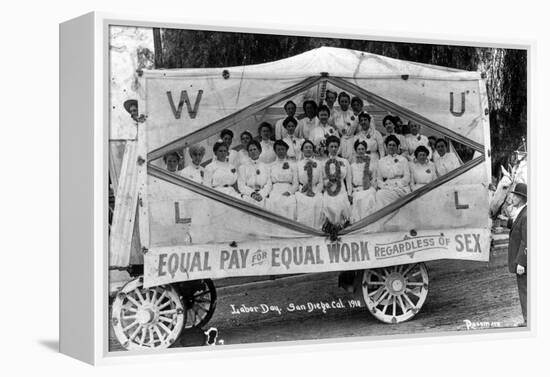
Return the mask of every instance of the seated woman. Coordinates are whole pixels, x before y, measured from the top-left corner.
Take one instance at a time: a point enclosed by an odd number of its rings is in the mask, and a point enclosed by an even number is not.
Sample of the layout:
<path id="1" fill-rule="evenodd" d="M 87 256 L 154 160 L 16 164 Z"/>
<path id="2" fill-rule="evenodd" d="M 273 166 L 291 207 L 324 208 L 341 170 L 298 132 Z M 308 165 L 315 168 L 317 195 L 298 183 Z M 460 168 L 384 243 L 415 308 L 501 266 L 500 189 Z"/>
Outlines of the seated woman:
<path id="1" fill-rule="evenodd" d="M 355 149 L 355 144 L 359 141 L 364 141 L 367 147 L 366 154 L 369 155 L 370 159 L 376 163 L 380 158 L 385 156 L 385 152 L 383 138 L 379 131 L 375 128 L 374 124 L 371 124 L 371 118 L 370 114 L 363 112 L 358 115 L 359 123 L 359 132 L 354 138 L 354 151 Z"/>
<path id="2" fill-rule="evenodd" d="M 411 180 L 411 189 L 415 190 L 436 179 L 437 177 L 436 173 L 436 169 L 433 162 L 429 161 L 428 157 L 429 153 L 429 149 L 423 145 L 419 145 L 414 152 L 415 159 L 410 162 Z"/>
<path id="3" fill-rule="evenodd" d="M 261 148 L 262 150 L 259 159 L 263 162 L 267 164 L 271 164 L 276 158 L 274 151 L 274 144 L 271 139 L 272 133 L 272 129 L 271 124 L 267 122 L 264 122 L 259 125 L 258 130 Z"/>
<path id="4" fill-rule="evenodd" d="M 309 140 L 305 140 L 302 145 L 303 159 L 297 162 L 297 169 L 299 185 L 299 189 L 295 195 L 297 206 L 297 213 L 296 220 L 313 228 L 320 229 L 322 225 L 322 204 L 323 200 L 322 193 L 323 189 L 322 174 L 322 168 L 321 163 L 313 158 L 315 148 L 313 143 Z"/>
<path id="5" fill-rule="evenodd" d="M 205 148 L 200 145 L 192 145 L 188 150 L 189 155 L 191 159 L 191 163 L 180 172 L 181 176 L 187 178 L 196 182 L 202 184 L 204 179 L 204 168 L 200 165 L 205 153 Z"/>
<path id="6" fill-rule="evenodd" d="M 312 100 L 308 100 L 303 103 L 303 107 L 305 115 L 305 117 L 300 119 L 296 132 L 298 137 L 306 139 L 310 139 L 310 134 L 311 130 L 315 128 L 318 124 L 319 120 L 317 117 L 317 112 L 318 108 L 316 102 Z"/>
<path id="7" fill-rule="evenodd" d="M 283 118 L 278 120 L 275 125 L 275 139 L 278 140 L 284 139 L 287 135 L 287 132 L 283 125 L 284 120 L 288 118 L 289 117 L 295 117 L 297 107 L 295 103 L 292 100 L 285 102 L 284 109 L 286 113 L 286 117 Z"/>
<path id="8" fill-rule="evenodd" d="M 228 195 L 240 198 L 241 197 L 234 187 L 237 181 L 237 173 L 236 168 L 227 161 L 228 149 L 226 143 L 219 139 L 214 145 L 213 150 L 216 158 L 208 165 L 206 166 L 205 171 L 204 184 L 209 187 L 213 188 Z"/>
<path id="9" fill-rule="evenodd" d="M 235 150 L 231 148 L 232 142 L 234 135 L 232 131 L 228 129 L 225 129 L 221 131 L 220 136 L 221 140 L 225 142 L 228 148 L 228 162 L 236 168 L 238 168 L 239 163 L 239 159 L 238 152 Z"/>
<path id="10" fill-rule="evenodd" d="M 338 96 L 338 102 L 340 106 L 340 110 L 335 110 L 334 123 L 339 132 L 341 139 L 340 155 L 348 160 L 352 157 L 353 151 L 353 139 L 357 126 L 358 119 L 354 114 L 353 110 L 349 108 L 350 102 L 350 98 L 348 94 L 344 92 L 340 92 Z"/>
<path id="11" fill-rule="evenodd" d="M 298 190 L 298 178 L 296 164 L 287 158 L 288 145 L 283 140 L 277 140 L 274 144 L 274 151 L 277 157 L 270 167 L 270 176 L 272 184 L 272 189 L 265 207 L 272 212 L 294 220 L 296 216 L 296 201 L 294 193 Z"/>
<path id="12" fill-rule="evenodd" d="M 340 139 L 335 136 L 329 136 L 326 141 L 328 152 L 328 158 L 322 165 L 322 175 L 324 187 L 323 206 L 323 213 L 325 217 L 333 226 L 344 227 L 351 217 L 351 211 L 350 200 L 352 187 L 351 180 L 351 172 L 349 163 L 347 159 L 336 156 L 340 147 Z"/>
<path id="13" fill-rule="evenodd" d="M 356 161 L 351 164 L 352 190 L 351 223 L 357 222 L 375 211 L 376 201 L 376 190 L 374 186 L 376 170 L 376 163 L 366 152 L 368 147 L 366 141 L 357 140 L 354 145 L 354 149 L 356 153 Z"/>
<path id="14" fill-rule="evenodd" d="M 257 205 L 261 207 L 265 207 L 266 199 L 270 192 L 272 187 L 270 176 L 270 168 L 258 159 L 262 150 L 259 142 L 253 139 L 248 145 L 248 149 L 249 159 L 248 163 L 241 165 L 238 170 L 238 188 L 243 199 L 248 202 Z"/>
<path id="15" fill-rule="evenodd" d="M 410 192 L 410 170 L 407 158 L 402 156 L 397 153 L 400 142 L 398 138 L 394 135 L 389 135 L 385 140 L 385 144 L 388 154 L 378 162 L 376 177 L 379 190 L 376 195 L 377 209 L 382 208 Z"/>
<path id="16" fill-rule="evenodd" d="M 406 157 L 407 157 L 408 153 L 407 143 L 405 138 L 403 135 L 396 133 L 395 128 L 396 127 L 395 122 L 396 117 L 390 115 L 386 115 L 383 119 L 382 123 L 386 131 L 386 136 L 385 134 L 384 141 L 385 145 L 387 145 L 385 142 L 388 137 L 392 135 L 398 139 L 399 143 L 397 153 Z M 388 154 L 388 151 L 386 147 L 385 150 L 386 154 Z"/>
<path id="17" fill-rule="evenodd" d="M 165 164 L 165 167 L 168 171 L 173 172 L 177 172 L 181 157 L 180 156 L 177 152 L 172 152 L 163 156 L 163 160 Z"/>
<path id="18" fill-rule="evenodd" d="M 457 157 L 454 153 L 448 151 L 448 145 L 445 139 L 441 138 L 437 140 L 435 145 L 438 157 L 434 158 L 434 162 L 437 174 L 440 177 L 459 167 L 460 163 Z"/>
<path id="19" fill-rule="evenodd" d="M 241 144 L 235 149 L 238 151 L 238 159 L 239 163 L 238 164 L 239 166 L 245 164 L 249 163 L 250 159 L 249 158 L 249 154 L 247 150 L 247 147 L 249 143 L 253 140 L 253 136 L 252 135 L 249 131 L 245 130 L 240 135 Z"/>
<path id="20" fill-rule="evenodd" d="M 413 161 L 415 157 L 415 152 L 417 148 L 422 145 L 426 147 L 428 151 L 428 159 L 431 159 L 431 150 L 429 147 L 429 142 L 428 138 L 424 135 L 420 135 L 420 130 L 421 126 L 416 122 L 410 121 L 408 125 L 410 132 L 405 138 L 407 143 L 408 152 L 409 156 L 408 157 L 410 161 Z"/>
<path id="21" fill-rule="evenodd" d="M 287 155 L 289 159 L 293 161 L 299 161 L 302 157 L 301 149 L 303 141 L 305 140 L 296 136 L 295 132 L 298 122 L 295 117 L 288 117 L 283 121 L 283 126 L 287 133 L 286 137 L 282 139 L 289 147 Z"/>
<path id="22" fill-rule="evenodd" d="M 315 146 L 318 147 L 320 142 L 325 140 L 329 135 L 338 136 L 338 130 L 329 124 L 330 112 L 329 108 L 325 105 L 319 106 L 318 112 L 319 124 L 311 130 L 309 140 L 312 141 Z"/>

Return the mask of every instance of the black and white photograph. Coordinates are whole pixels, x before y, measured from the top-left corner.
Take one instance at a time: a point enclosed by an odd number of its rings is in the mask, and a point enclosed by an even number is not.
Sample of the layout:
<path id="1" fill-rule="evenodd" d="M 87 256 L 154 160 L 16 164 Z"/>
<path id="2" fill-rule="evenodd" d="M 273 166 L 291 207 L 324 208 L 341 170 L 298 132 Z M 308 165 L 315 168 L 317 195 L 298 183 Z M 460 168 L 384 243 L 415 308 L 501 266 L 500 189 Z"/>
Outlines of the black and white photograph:
<path id="1" fill-rule="evenodd" d="M 243 345 L 289 341 L 334 340 L 383 336 L 448 335 L 505 330 L 522 331 L 529 329 L 527 245 L 528 224 L 527 49 L 461 44 L 442 44 L 275 34 L 113 25 L 109 27 L 109 266 L 108 351 L 112 353 L 188 347 Z"/>

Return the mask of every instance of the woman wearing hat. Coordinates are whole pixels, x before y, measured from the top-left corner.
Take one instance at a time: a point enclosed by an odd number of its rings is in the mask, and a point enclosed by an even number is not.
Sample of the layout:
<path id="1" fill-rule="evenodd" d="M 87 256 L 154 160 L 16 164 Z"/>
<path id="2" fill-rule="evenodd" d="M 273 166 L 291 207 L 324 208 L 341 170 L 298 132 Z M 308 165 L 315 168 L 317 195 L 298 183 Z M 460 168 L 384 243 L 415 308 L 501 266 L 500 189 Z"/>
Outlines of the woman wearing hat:
<path id="1" fill-rule="evenodd" d="M 200 165 L 204 156 L 205 152 L 205 148 L 200 145 L 192 145 L 188 150 L 189 155 L 191 159 L 191 164 L 186 167 L 182 170 L 180 174 L 184 177 L 192 180 L 198 183 L 202 184 L 204 179 L 204 168 Z"/>
<path id="2" fill-rule="evenodd" d="M 359 121 L 359 132 L 354 138 L 354 151 L 355 149 L 355 144 L 359 141 L 365 141 L 367 148 L 366 153 L 375 164 L 380 158 L 385 156 L 384 142 L 382 136 L 379 131 L 375 128 L 373 123 L 371 123 L 371 115 L 365 112 L 361 112 L 358 117 Z"/>
<path id="3" fill-rule="evenodd" d="M 275 161 L 276 157 L 274 150 L 274 144 L 271 139 L 272 133 L 272 129 L 271 124 L 267 122 L 264 122 L 259 125 L 258 130 L 260 142 L 262 150 L 260 157 L 259 157 L 261 161 L 267 164 L 270 164 Z"/>
<path id="4" fill-rule="evenodd" d="M 297 162 L 297 169 L 299 188 L 295 195 L 297 206 L 297 221 L 317 229 L 320 229 L 322 225 L 322 206 L 323 198 L 322 193 L 323 189 L 322 172 L 322 164 L 314 159 L 315 146 L 311 140 L 305 140 L 301 147 L 304 158 Z"/>
<path id="5" fill-rule="evenodd" d="M 270 170 L 268 166 L 259 160 L 260 155 L 262 150 L 259 142 L 255 140 L 251 140 L 247 147 L 249 158 L 249 162 L 240 166 L 238 170 L 238 188 L 244 200 L 250 203 L 257 205 L 261 207 L 265 207 L 266 199 L 270 192 L 272 187 L 270 176 Z"/>
<path id="6" fill-rule="evenodd" d="M 398 149 L 401 141 L 394 135 L 388 135 L 385 140 L 385 146 L 388 153 L 385 157 L 381 158 L 378 164 L 376 177 L 379 190 L 376 195 L 377 208 L 382 208 L 410 192 L 410 171 L 408 159 L 398 154 Z"/>
<path id="7" fill-rule="evenodd" d="M 301 146 L 305 140 L 296 136 L 295 132 L 298 122 L 295 117 L 287 117 L 283 122 L 283 126 L 286 131 L 287 135 L 282 139 L 289 147 L 287 154 L 289 159 L 296 162 L 302 158 Z"/>
<path id="8" fill-rule="evenodd" d="M 435 145 L 438 157 L 435 160 L 434 158 L 436 171 L 438 176 L 442 176 L 454 170 L 460 166 L 460 162 L 454 153 L 448 151 L 448 145 L 445 139 L 441 138 L 437 140 Z"/>
<path id="9" fill-rule="evenodd" d="M 421 145 L 416 148 L 414 152 L 414 160 L 410 162 L 411 180 L 411 189 L 415 190 L 436 179 L 437 177 L 435 166 L 433 162 L 428 159 L 429 149 L 425 146 Z"/>
<path id="10" fill-rule="evenodd" d="M 349 200 L 351 196 L 352 183 L 351 182 L 351 172 L 349 163 L 347 159 L 336 156 L 340 147 L 340 139 L 335 136 L 329 136 L 326 141 L 327 148 L 329 153 L 328 158 L 323 165 L 322 175 L 324 187 L 323 204 L 323 214 L 330 223 L 337 226 L 343 226 L 350 219 L 351 213 L 351 208 Z"/>
<path id="11" fill-rule="evenodd" d="M 287 152 L 289 147 L 283 140 L 276 140 L 273 147 L 277 159 L 270 165 L 270 176 L 272 184 L 272 189 L 265 207 L 274 213 L 294 220 L 296 217 L 296 200 L 294 195 L 298 188 L 298 177 L 296 164 L 287 158 Z"/>
<path id="12" fill-rule="evenodd" d="M 361 140 L 357 140 L 354 145 L 355 154 L 356 154 L 355 160 L 351 165 L 352 187 L 351 223 L 356 222 L 374 212 L 376 203 L 376 190 L 374 186 L 375 182 L 376 166 L 377 162 L 372 159 L 370 155 L 366 154 L 368 146 L 366 141 Z"/>
<path id="13" fill-rule="evenodd" d="M 241 197 L 234 187 L 237 181 L 238 174 L 236 168 L 227 161 L 228 151 L 227 145 L 224 141 L 220 140 L 214 144 L 213 150 L 216 158 L 208 165 L 206 166 L 205 171 L 204 184 L 228 195 L 240 198 Z"/>

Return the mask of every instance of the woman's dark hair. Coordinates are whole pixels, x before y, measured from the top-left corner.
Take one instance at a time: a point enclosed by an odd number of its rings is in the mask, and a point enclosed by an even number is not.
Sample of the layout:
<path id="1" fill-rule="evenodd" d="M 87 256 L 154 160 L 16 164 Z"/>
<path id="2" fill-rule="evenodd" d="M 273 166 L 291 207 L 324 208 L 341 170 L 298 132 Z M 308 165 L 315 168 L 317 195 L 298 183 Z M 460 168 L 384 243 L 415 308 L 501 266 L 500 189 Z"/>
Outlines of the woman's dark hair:
<path id="1" fill-rule="evenodd" d="M 292 117 L 288 116 L 290 117 L 285 118 L 283 122 L 283 127 L 285 127 L 286 128 L 289 123 L 293 123 L 296 127 L 298 124 L 298 120 L 294 117 Z"/>
<path id="2" fill-rule="evenodd" d="M 325 92 L 325 99 L 328 93 L 331 93 L 335 95 L 336 98 L 338 94 L 336 91 L 333 91 L 329 89 L 328 88 Z"/>
<path id="3" fill-rule="evenodd" d="M 317 115 L 317 111 L 318 107 L 316 102 L 312 100 L 307 100 L 303 102 L 303 108 L 305 112 L 305 110 L 307 105 L 310 104 L 312 105 L 314 110 L 314 114 Z"/>
<path id="4" fill-rule="evenodd" d="M 290 149 L 289 148 L 288 144 L 282 140 L 280 139 L 275 141 L 273 146 L 273 150 L 276 151 L 276 147 L 280 145 L 281 146 L 285 147 L 286 150 Z"/>
<path id="5" fill-rule="evenodd" d="M 270 123 L 266 122 L 262 122 L 258 127 L 258 133 L 261 134 L 261 130 L 264 128 L 269 128 L 269 129 L 272 134 L 273 129 Z"/>
<path id="6" fill-rule="evenodd" d="M 225 142 L 221 141 L 217 141 L 214 145 L 213 148 L 213 152 L 216 153 L 220 147 L 225 146 L 228 150 L 229 148 Z"/>
<path id="7" fill-rule="evenodd" d="M 430 136 L 429 135 L 428 140 L 436 140 L 438 139 L 434 136 Z"/>
<path id="8" fill-rule="evenodd" d="M 302 152 L 304 148 L 304 147 L 306 144 L 310 144 L 313 148 L 314 153 L 316 149 L 314 144 L 311 140 L 307 139 L 302 143 L 301 150 Z"/>
<path id="9" fill-rule="evenodd" d="M 253 135 L 248 131 L 243 131 L 240 135 L 241 140 L 244 135 L 248 135 L 251 140 L 253 139 Z"/>
<path id="10" fill-rule="evenodd" d="M 354 149 L 356 152 L 359 145 L 363 145 L 367 151 L 368 149 L 367 143 L 363 140 L 356 140 L 354 144 Z"/>
<path id="11" fill-rule="evenodd" d="M 395 128 L 396 123 L 395 121 L 395 117 L 391 116 L 392 115 L 388 115 L 383 118 L 382 124 L 385 128 L 386 121 L 389 120 L 391 121 Z"/>
<path id="12" fill-rule="evenodd" d="M 358 114 L 358 119 L 361 120 L 361 118 L 367 118 L 369 121 L 370 123 L 371 119 L 371 115 L 366 112 L 362 112 Z"/>
<path id="13" fill-rule="evenodd" d="M 357 102 L 361 104 L 362 107 L 364 104 L 363 100 L 360 98 L 356 96 L 355 96 L 351 99 L 350 103 L 353 104 L 355 102 Z"/>
<path id="14" fill-rule="evenodd" d="M 343 91 L 339 93 L 338 96 L 338 101 L 339 103 L 342 97 L 347 97 L 348 99 L 349 100 L 350 100 L 350 96 L 345 92 L 344 93 Z"/>
<path id="15" fill-rule="evenodd" d="M 230 130 L 229 129 L 225 129 L 221 131 L 220 136 L 223 140 L 223 138 L 225 135 L 229 135 L 232 139 L 234 137 L 234 133 Z"/>
<path id="16" fill-rule="evenodd" d="M 246 149 L 248 153 L 249 148 L 251 145 L 255 145 L 258 149 L 261 154 L 262 150 L 261 143 L 256 140 L 252 140 L 247 144 Z"/>
<path id="17" fill-rule="evenodd" d="M 290 104 L 294 105 L 295 109 L 297 107 L 295 103 L 291 100 L 290 100 L 286 102 L 283 108 L 284 108 L 286 112 L 287 105 L 288 106 Z"/>
<path id="18" fill-rule="evenodd" d="M 340 140 L 337 136 L 331 135 L 326 138 L 326 147 L 328 148 L 331 143 L 337 143 L 339 147 L 341 144 Z"/>
<path id="19" fill-rule="evenodd" d="M 318 114 L 322 111 L 323 111 L 327 112 L 330 117 L 330 109 L 325 105 L 321 105 L 317 110 L 317 114 Z"/>
<path id="20" fill-rule="evenodd" d="M 390 141 L 394 141 L 398 147 L 400 144 L 400 142 L 398 138 L 394 135 L 390 135 L 388 136 L 387 136 L 384 142 L 386 146 L 387 146 Z"/>
<path id="21" fill-rule="evenodd" d="M 417 158 L 419 153 L 422 152 L 426 153 L 426 155 L 429 155 L 429 150 L 423 145 L 419 145 L 414 152 L 415 159 L 416 158 Z"/>
<path id="22" fill-rule="evenodd" d="M 440 138 L 436 140 L 435 146 L 436 146 L 441 142 L 443 142 L 446 148 L 448 147 L 448 144 L 446 140 L 442 138 Z"/>
<path id="23" fill-rule="evenodd" d="M 172 155 L 176 156 L 178 161 L 178 163 L 181 159 L 181 155 L 180 157 L 179 153 L 175 152 L 171 152 L 166 154 L 163 156 L 163 159 L 165 163 L 167 162 L 167 158 Z"/>

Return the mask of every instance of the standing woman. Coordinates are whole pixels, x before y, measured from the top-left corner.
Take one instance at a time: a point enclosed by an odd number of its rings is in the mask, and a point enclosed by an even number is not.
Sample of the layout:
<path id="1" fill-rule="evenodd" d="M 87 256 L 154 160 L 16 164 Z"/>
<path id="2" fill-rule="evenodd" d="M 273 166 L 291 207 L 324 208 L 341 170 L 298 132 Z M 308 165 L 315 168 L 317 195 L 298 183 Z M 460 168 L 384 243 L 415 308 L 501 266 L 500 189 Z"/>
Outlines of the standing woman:
<path id="1" fill-rule="evenodd" d="M 354 150 L 356 150 L 355 145 L 358 141 L 365 141 L 367 148 L 366 153 L 370 158 L 375 164 L 380 158 L 385 156 L 385 148 L 383 138 L 379 131 L 371 123 L 371 115 L 365 112 L 363 112 L 358 115 L 359 121 L 359 133 L 355 136 L 354 140 Z"/>
<path id="2" fill-rule="evenodd" d="M 408 160 L 397 153 L 400 142 L 398 138 L 394 135 L 389 135 L 385 140 L 386 149 L 388 153 L 385 157 L 381 158 L 378 164 L 376 176 L 379 190 L 376 195 L 377 209 L 382 208 L 398 199 L 404 196 L 410 192 L 410 170 Z"/>
<path id="3" fill-rule="evenodd" d="M 259 158 L 263 163 L 269 164 L 276 160 L 276 156 L 273 149 L 274 145 L 273 141 L 271 140 L 272 132 L 272 126 L 268 122 L 264 122 L 259 125 L 258 130 L 261 147 L 262 151 Z"/>
<path id="4" fill-rule="evenodd" d="M 392 115 L 388 115 L 383 118 L 383 125 L 386 131 L 386 136 L 384 137 L 384 141 L 385 145 L 387 145 L 385 141 L 391 135 L 398 139 L 399 143 L 397 153 L 402 154 L 406 157 L 408 153 L 407 145 L 406 140 L 404 136 L 396 133 L 395 128 L 395 117 L 391 116 Z M 385 151 L 387 155 L 388 153 L 387 147 Z"/>
<path id="5" fill-rule="evenodd" d="M 329 135 L 338 136 L 338 130 L 329 124 L 330 115 L 330 111 L 328 107 L 324 105 L 319 107 L 318 112 L 319 123 L 318 126 L 312 129 L 309 136 L 309 140 L 312 141 L 315 146 L 319 146 L 320 142 L 325 140 Z"/>
<path id="6" fill-rule="evenodd" d="M 204 168 L 200 165 L 204 156 L 205 152 L 205 148 L 200 145 L 193 145 L 187 150 L 191 158 L 191 163 L 180 172 L 181 176 L 192 180 L 198 183 L 203 184 L 204 176 Z"/>
<path id="7" fill-rule="evenodd" d="M 335 126 L 339 131 L 341 138 L 341 143 L 340 152 L 341 156 L 349 160 L 352 156 L 353 152 L 353 136 L 356 129 L 357 119 L 352 111 L 349 107 L 350 103 L 350 98 L 348 94 L 344 92 L 340 92 L 338 99 L 340 110 L 336 110 L 334 118 Z"/>
<path id="8" fill-rule="evenodd" d="M 458 159 L 455 154 L 447 151 L 448 145 L 445 139 L 440 138 L 436 142 L 435 146 L 438 157 L 434 158 L 436 171 L 438 176 L 442 176 L 459 167 L 460 163 Z"/>
<path id="9" fill-rule="evenodd" d="M 295 103 L 294 102 L 290 100 L 290 101 L 286 102 L 284 106 L 284 109 L 286 113 L 286 117 L 283 118 L 278 120 L 275 125 L 275 139 L 278 140 L 282 139 L 287 136 L 287 134 L 286 130 L 283 125 L 284 120 L 288 117 L 295 117 L 297 107 Z"/>
<path id="10" fill-rule="evenodd" d="M 411 180 L 411 189 L 415 190 L 436 179 L 437 177 L 436 173 L 436 169 L 434 163 L 429 160 L 429 149 L 423 145 L 419 145 L 414 152 L 415 159 L 410 162 Z"/>
<path id="11" fill-rule="evenodd" d="M 317 229 L 320 229 L 322 225 L 322 206 L 323 200 L 322 193 L 323 189 L 322 172 L 322 166 L 321 162 L 317 161 L 313 158 L 315 148 L 313 142 L 309 140 L 305 140 L 301 147 L 303 155 L 303 159 L 297 162 L 297 169 L 299 185 L 299 189 L 295 195 L 297 206 L 297 221 Z"/>
<path id="12" fill-rule="evenodd" d="M 296 218 L 296 200 L 294 195 L 298 188 L 298 178 L 296 164 L 290 161 L 287 157 L 288 146 L 283 140 L 277 140 L 274 144 L 274 150 L 277 157 L 270 167 L 270 174 L 272 185 L 272 189 L 268 200 L 266 204 L 267 209 L 275 213 L 293 220 Z"/>
<path id="13" fill-rule="evenodd" d="M 228 162 L 236 168 L 238 168 L 239 162 L 239 156 L 237 151 L 231 148 L 232 143 L 234 135 L 232 131 L 228 129 L 225 129 L 221 131 L 220 136 L 221 140 L 226 143 L 228 150 Z"/>
<path id="14" fill-rule="evenodd" d="M 298 122 L 295 117 L 288 117 L 283 121 L 283 126 L 287 133 L 287 136 L 282 140 L 290 147 L 287 154 L 289 159 L 295 162 L 302 158 L 301 148 L 304 141 L 305 140 L 296 136 L 295 132 Z"/>
<path id="15" fill-rule="evenodd" d="M 248 130 L 244 130 L 240 135 L 241 144 L 235 149 L 238 150 L 238 156 L 239 166 L 245 164 L 249 163 L 250 160 L 248 150 L 247 152 L 247 147 L 249 143 L 253 140 L 253 136 Z"/>
<path id="16" fill-rule="evenodd" d="M 336 113 L 337 108 L 333 105 L 336 103 L 337 97 L 337 92 L 327 89 L 326 92 L 325 96 L 326 106 L 327 107 L 329 111 L 329 115 L 328 124 L 332 126 L 334 126 L 334 117 Z M 320 105 L 318 112 L 319 114 L 320 109 Z"/>
<path id="17" fill-rule="evenodd" d="M 358 221 L 376 211 L 376 190 L 374 186 L 376 170 L 376 162 L 366 153 L 367 149 L 367 143 L 361 140 L 357 140 L 354 145 L 356 156 L 356 161 L 351 164 L 352 188 L 351 224 Z"/>
<path id="18" fill-rule="evenodd" d="M 408 126 L 410 130 L 409 134 L 405 136 L 407 142 L 407 146 L 409 155 L 409 160 L 414 160 L 417 147 L 421 146 L 425 146 L 429 153 L 428 155 L 428 159 L 432 159 L 431 150 L 429 147 L 430 143 L 428 139 L 425 135 L 420 135 L 420 130 L 421 126 L 417 123 L 409 120 Z"/>
<path id="19" fill-rule="evenodd" d="M 305 117 L 300 120 L 296 132 L 298 137 L 306 139 L 310 139 L 310 134 L 311 130 L 317 126 L 319 121 L 317 117 L 317 105 L 315 101 L 311 100 L 308 100 L 303 103 L 303 107 L 305 115 Z"/>
<path id="20" fill-rule="evenodd" d="M 270 171 L 268 166 L 259 160 L 260 155 L 262 150 L 259 142 L 253 139 L 247 146 L 249 157 L 249 162 L 240 166 L 238 170 L 238 188 L 243 199 L 248 202 L 255 204 L 261 207 L 265 207 L 266 199 L 270 192 L 272 186 L 270 176 Z"/>
<path id="21" fill-rule="evenodd" d="M 352 187 L 350 166 L 347 159 L 336 156 L 340 147 L 340 139 L 335 136 L 329 136 L 326 142 L 329 155 L 327 159 L 322 166 L 322 175 L 324 187 L 323 206 L 323 213 L 325 217 L 332 225 L 344 227 L 351 217 L 351 210 L 350 201 Z"/>
<path id="22" fill-rule="evenodd" d="M 236 168 L 227 161 L 228 149 L 226 143 L 220 140 L 214 144 L 213 150 L 216 158 L 205 168 L 204 184 L 209 187 L 213 188 L 225 194 L 240 198 L 240 194 L 235 190 L 234 186 L 237 181 L 237 173 Z"/>

